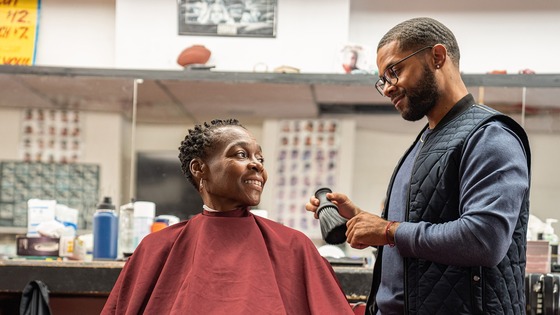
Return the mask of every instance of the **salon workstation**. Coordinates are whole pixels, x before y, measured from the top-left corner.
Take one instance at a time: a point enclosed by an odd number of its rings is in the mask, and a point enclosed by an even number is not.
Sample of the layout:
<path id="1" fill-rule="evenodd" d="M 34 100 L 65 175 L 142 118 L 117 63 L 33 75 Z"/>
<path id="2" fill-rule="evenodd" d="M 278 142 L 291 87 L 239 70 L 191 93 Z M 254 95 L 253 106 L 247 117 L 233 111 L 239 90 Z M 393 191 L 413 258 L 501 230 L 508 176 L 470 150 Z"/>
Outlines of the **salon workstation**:
<path id="1" fill-rule="evenodd" d="M 339 286 L 353 314 L 363 314 L 376 274 L 377 246 L 360 246 L 346 242 L 346 220 L 336 213 L 337 206 L 322 196 L 317 218 L 310 200 L 323 187 L 347 195 L 358 208 L 390 221 L 382 227 L 384 248 L 394 248 L 396 221 L 383 216 L 393 172 L 428 120 L 406 121 L 386 94 L 392 83 L 381 66 L 384 56 L 376 50 L 379 41 L 394 25 L 411 18 L 429 16 L 451 28 L 461 49 L 460 78 L 474 100 L 508 116 L 525 131 L 530 147 L 530 206 L 526 224 L 527 282 L 550 286 L 558 269 L 558 188 L 560 184 L 560 65 L 554 52 L 559 44 L 552 41 L 560 31 L 560 4 L 542 0 L 529 3 L 515 0 L 507 7 L 479 0 L 463 3 L 418 2 L 382 3 L 360 0 L 298 2 L 293 0 L 139 2 L 128 0 L 99 0 L 77 3 L 61 0 L 22 0 L 0 3 L 0 129 L 3 135 L 0 140 L 0 314 L 16 314 L 34 291 L 43 293 L 53 314 L 100 314 L 116 283 L 122 295 L 111 298 L 120 303 L 127 286 L 117 280 L 129 257 L 149 257 L 153 247 L 139 247 L 143 239 L 157 237 L 211 214 L 221 204 L 212 199 L 211 186 L 181 150 L 189 131 L 217 119 L 237 119 L 259 147 L 256 157 L 268 174 L 244 180 L 258 187 L 258 198 L 235 194 L 257 225 L 270 221 L 303 234 L 313 247 L 310 256 L 324 257 L 325 267 L 325 291 Z M 528 314 L 560 305 L 557 295 L 543 306 L 543 291 L 528 289 L 526 298 Z M 406 59 L 406 65 L 436 50 L 431 46 Z M 299 247 L 293 246 L 285 261 L 301 261 Z M 268 243 L 283 244 L 284 238 L 263 237 Z M 273 269 L 281 275 L 281 265 L 271 258 Z M 321 286 L 311 280 L 306 287 Z M 238 257 L 254 257 L 251 251 Z"/>

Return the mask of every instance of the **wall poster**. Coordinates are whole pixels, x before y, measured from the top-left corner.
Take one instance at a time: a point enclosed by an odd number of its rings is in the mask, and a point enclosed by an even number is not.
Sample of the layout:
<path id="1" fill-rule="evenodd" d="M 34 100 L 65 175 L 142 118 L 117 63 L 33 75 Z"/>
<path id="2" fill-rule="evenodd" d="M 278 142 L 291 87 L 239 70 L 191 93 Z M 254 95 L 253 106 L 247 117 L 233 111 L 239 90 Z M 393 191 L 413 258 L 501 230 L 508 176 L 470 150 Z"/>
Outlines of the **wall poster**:
<path id="1" fill-rule="evenodd" d="M 178 23 L 179 35 L 223 36 L 246 37 L 276 37 L 277 0 L 178 0 Z"/>
<path id="2" fill-rule="evenodd" d="M 318 220 L 314 219 L 313 215 L 305 210 L 305 205 L 313 193 L 320 187 L 328 187 L 336 192 L 338 185 L 337 173 L 339 162 L 340 140 L 341 136 L 340 127 L 340 122 L 336 120 L 285 120 L 280 122 L 278 133 L 278 149 L 275 163 L 276 169 L 268 171 L 274 175 L 268 178 L 274 178 L 273 186 L 274 212 L 275 216 L 271 219 L 303 232 L 311 238 L 321 238 L 321 232 Z"/>
<path id="3" fill-rule="evenodd" d="M 22 129 L 20 139 L 20 156 L 23 161 L 28 162 L 63 163 L 75 163 L 79 161 L 82 154 L 83 147 L 82 134 L 82 121 L 79 111 L 73 110 L 41 109 L 24 109 L 23 116 Z"/>

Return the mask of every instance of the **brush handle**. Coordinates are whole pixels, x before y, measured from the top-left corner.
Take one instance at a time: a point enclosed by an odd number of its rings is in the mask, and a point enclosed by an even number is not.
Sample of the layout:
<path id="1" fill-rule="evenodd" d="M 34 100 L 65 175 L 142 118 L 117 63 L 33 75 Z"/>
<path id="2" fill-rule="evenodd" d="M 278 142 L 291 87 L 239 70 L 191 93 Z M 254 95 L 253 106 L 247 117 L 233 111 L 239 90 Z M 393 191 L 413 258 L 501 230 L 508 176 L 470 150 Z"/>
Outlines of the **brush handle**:
<path id="1" fill-rule="evenodd" d="M 326 187 L 322 187 L 324 188 L 319 188 L 314 194 L 317 199 L 319 199 L 320 204 L 319 205 L 317 212 L 318 213 L 326 207 L 332 207 L 336 209 L 338 212 L 338 207 L 333 203 L 326 197 L 326 194 L 332 192 L 332 190 Z"/>
<path id="2" fill-rule="evenodd" d="M 315 197 L 319 199 L 320 203 L 317 212 L 319 217 L 322 235 L 324 240 L 329 244 L 340 244 L 346 242 L 346 233 L 347 229 L 346 224 L 347 220 L 340 216 L 338 212 L 338 207 L 326 197 L 326 194 L 333 192 L 328 188 L 324 187 L 318 189 L 315 193 Z"/>

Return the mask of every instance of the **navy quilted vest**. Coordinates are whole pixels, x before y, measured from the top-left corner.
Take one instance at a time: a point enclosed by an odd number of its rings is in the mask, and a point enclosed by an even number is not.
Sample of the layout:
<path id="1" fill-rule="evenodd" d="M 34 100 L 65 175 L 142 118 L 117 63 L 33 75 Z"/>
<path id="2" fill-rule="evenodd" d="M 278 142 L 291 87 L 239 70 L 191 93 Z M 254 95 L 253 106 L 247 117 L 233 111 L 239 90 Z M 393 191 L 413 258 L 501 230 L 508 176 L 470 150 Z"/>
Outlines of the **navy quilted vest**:
<path id="1" fill-rule="evenodd" d="M 421 259 L 405 258 L 405 289 L 407 314 L 525 314 L 524 274 L 526 259 L 526 239 L 529 203 L 528 196 L 525 196 L 520 216 L 517 222 L 512 241 L 505 258 L 496 266 L 491 268 L 481 267 L 472 268 L 444 265 Z M 441 223 L 459 219 L 459 165 L 464 144 L 472 133 L 491 120 L 500 120 L 513 130 L 523 142 L 529 165 L 530 155 L 527 137 L 522 128 L 510 118 L 494 110 L 482 105 L 474 105 L 474 98 L 469 94 L 451 110 L 425 140 L 413 168 L 410 186 L 408 221 L 413 222 L 425 221 L 435 223 Z M 374 314 L 374 300 L 380 280 L 382 248 L 380 246 L 374 272 L 374 280 L 368 304 L 368 314 Z"/>

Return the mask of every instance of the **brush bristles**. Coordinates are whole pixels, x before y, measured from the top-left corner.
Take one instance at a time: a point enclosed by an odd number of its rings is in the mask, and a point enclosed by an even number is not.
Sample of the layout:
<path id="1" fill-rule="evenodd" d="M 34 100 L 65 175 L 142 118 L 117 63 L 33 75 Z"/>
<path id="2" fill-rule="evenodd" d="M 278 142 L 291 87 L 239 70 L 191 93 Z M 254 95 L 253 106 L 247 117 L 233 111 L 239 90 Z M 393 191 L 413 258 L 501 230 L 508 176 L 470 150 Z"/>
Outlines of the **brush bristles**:
<path id="1" fill-rule="evenodd" d="M 328 206 L 321 209 L 319 213 L 319 217 L 322 235 L 323 239 L 330 244 L 340 244 L 346 242 L 346 236 L 345 234 L 347 229 L 346 224 L 347 220 L 340 216 L 336 208 L 334 207 Z"/>

